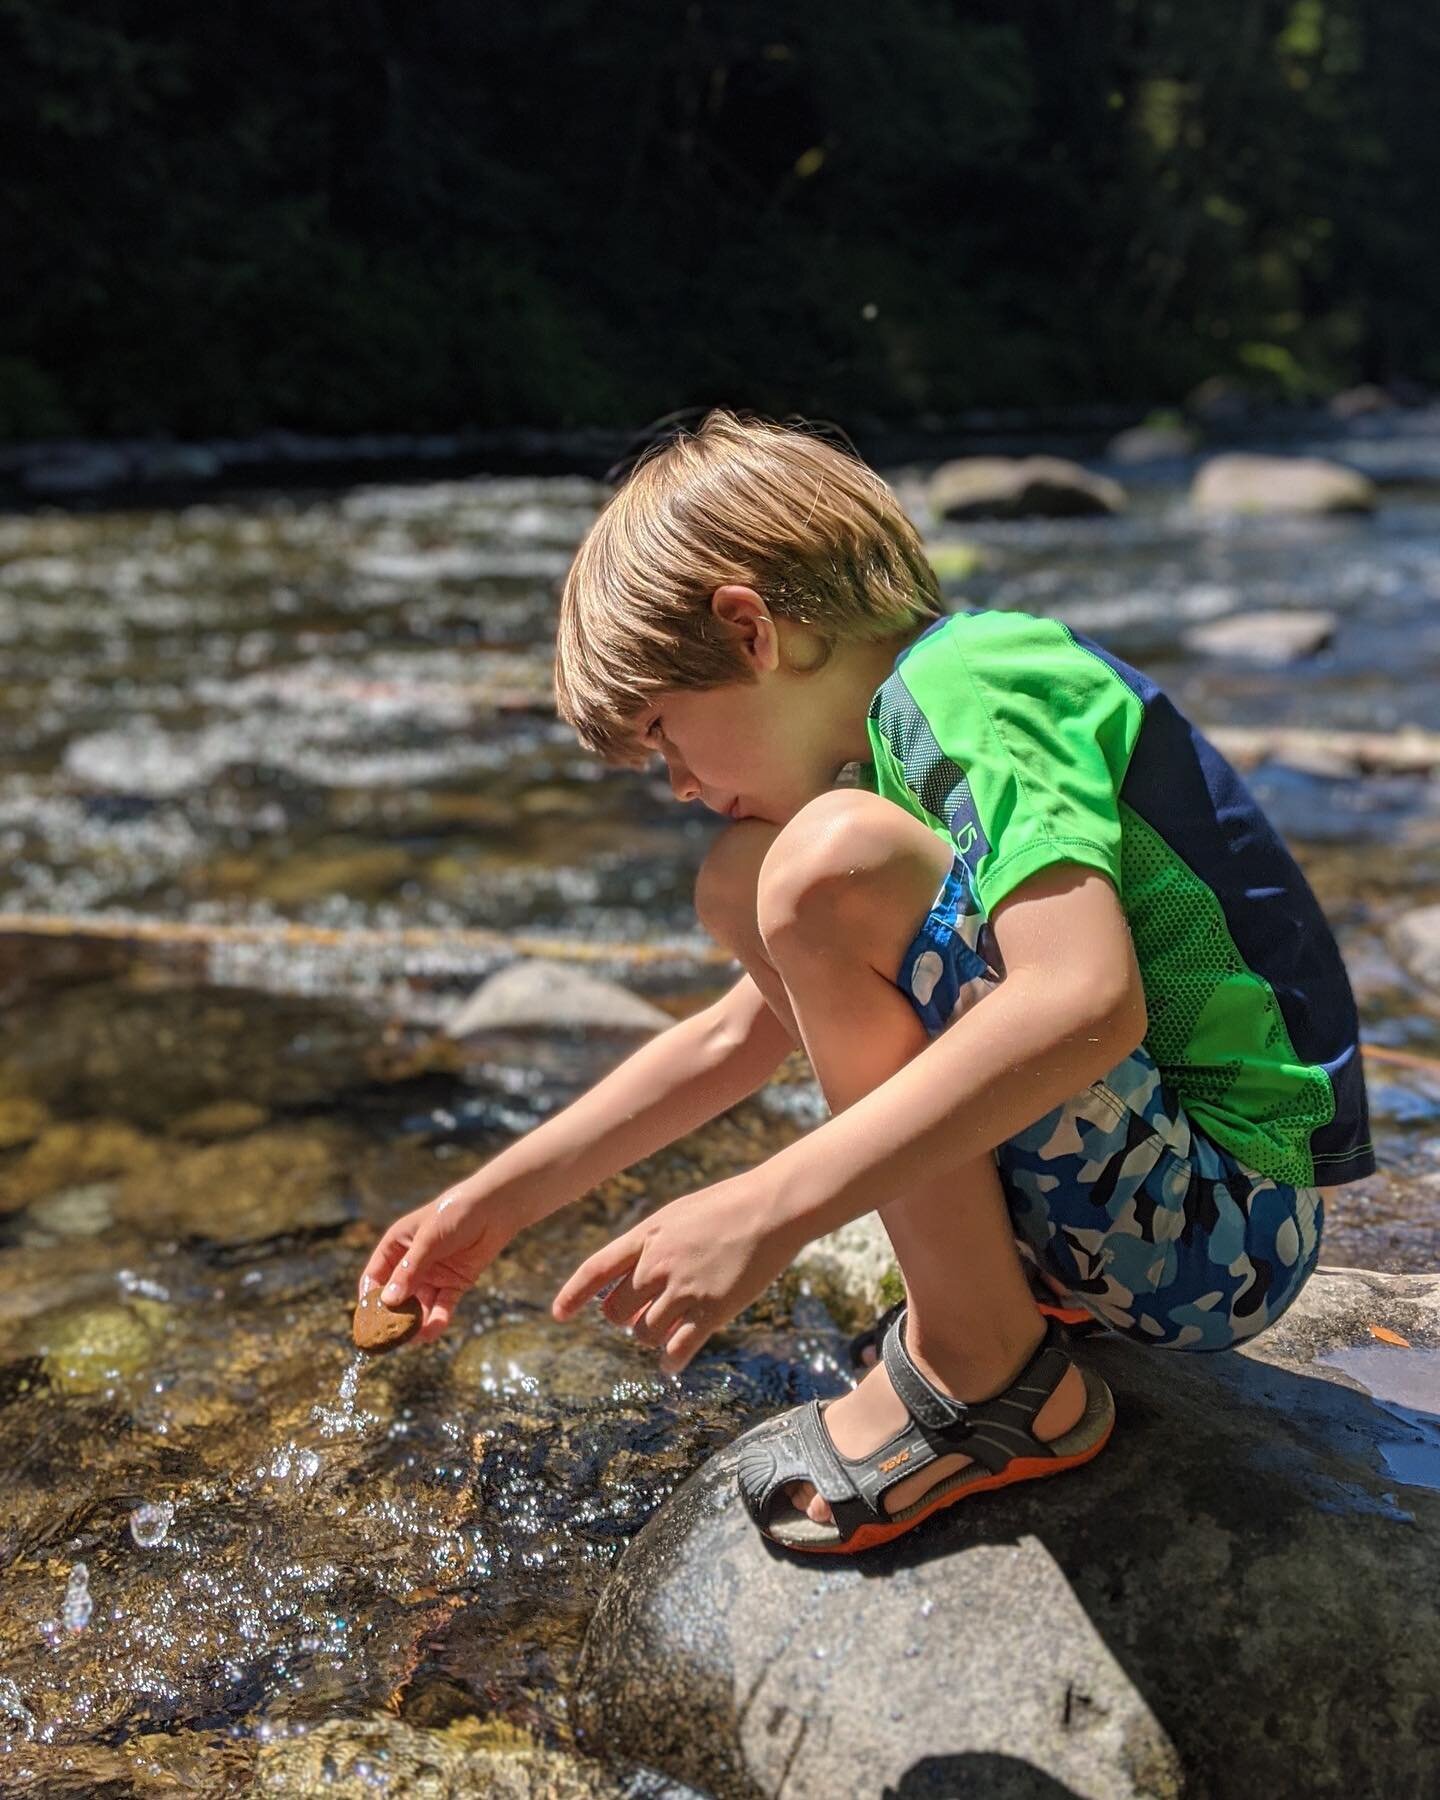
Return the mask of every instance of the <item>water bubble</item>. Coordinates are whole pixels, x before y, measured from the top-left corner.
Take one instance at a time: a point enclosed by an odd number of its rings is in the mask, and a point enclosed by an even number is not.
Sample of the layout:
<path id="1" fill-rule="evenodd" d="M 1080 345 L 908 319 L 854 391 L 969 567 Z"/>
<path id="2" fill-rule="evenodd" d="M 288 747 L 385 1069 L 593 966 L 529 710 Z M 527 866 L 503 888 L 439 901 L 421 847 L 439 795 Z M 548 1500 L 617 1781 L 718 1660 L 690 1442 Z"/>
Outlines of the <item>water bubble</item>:
<path id="1" fill-rule="evenodd" d="M 144 1277 L 129 1269 L 120 1269 L 116 1275 L 116 1282 L 124 1293 L 167 1303 L 171 1297 L 169 1290 L 157 1281 Z"/>
<path id="2" fill-rule="evenodd" d="M 155 1547 L 164 1542 L 174 1516 L 175 1508 L 172 1502 L 143 1503 L 131 1512 L 129 1520 L 130 1533 L 135 1543 L 141 1547 Z"/>
<path id="3" fill-rule="evenodd" d="M 921 1618 L 928 1618 L 933 1613 L 934 1607 L 934 1599 L 926 1597 L 920 1604 L 919 1610 Z"/>
<path id="4" fill-rule="evenodd" d="M 17 1741 L 28 1741 L 34 1737 L 36 1722 L 34 1716 L 26 1705 L 20 1690 L 13 1680 L 0 1676 L 0 1747 L 9 1748 Z"/>
<path id="5" fill-rule="evenodd" d="M 314 1478 L 321 1466 L 321 1459 L 317 1452 L 311 1449 L 304 1449 L 297 1453 L 295 1460 L 295 1472 L 297 1481 L 307 1481 Z"/>
<path id="6" fill-rule="evenodd" d="M 89 1623 L 93 1609 L 93 1602 L 88 1590 L 88 1567 L 84 1562 L 74 1564 L 70 1572 L 61 1616 L 66 1629 L 72 1632 L 83 1630 Z"/>
<path id="7" fill-rule="evenodd" d="M 275 1452 L 272 1458 L 269 1473 L 274 1480 L 284 1480 L 289 1476 L 291 1469 L 291 1453 L 288 1447 L 282 1447 Z"/>

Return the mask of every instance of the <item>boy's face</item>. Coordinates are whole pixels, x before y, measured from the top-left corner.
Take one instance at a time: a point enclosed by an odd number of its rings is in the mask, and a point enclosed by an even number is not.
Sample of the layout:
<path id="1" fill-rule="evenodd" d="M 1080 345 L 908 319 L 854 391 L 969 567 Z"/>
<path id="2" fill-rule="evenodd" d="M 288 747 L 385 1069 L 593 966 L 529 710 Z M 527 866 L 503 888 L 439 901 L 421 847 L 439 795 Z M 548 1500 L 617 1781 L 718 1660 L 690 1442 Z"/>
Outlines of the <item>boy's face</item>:
<path id="1" fill-rule="evenodd" d="M 742 586 L 719 589 L 712 600 L 715 614 L 734 630 L 737 654 L 754 679 L 703 690 L 671 690 L 661 693 L 637 716 L 636 727 L 647 749 L 662 755 L 676 797 L 699 801 L 730 819 L 756 818 L 780 825 L 833 785 L 845 763 L 869 758 L 865 719 L 869 698 L 888 666 L 889 653 L 837 654 L 815 667 L 820 641 L 802 628 L 776 623 L 756 593 Z"/>

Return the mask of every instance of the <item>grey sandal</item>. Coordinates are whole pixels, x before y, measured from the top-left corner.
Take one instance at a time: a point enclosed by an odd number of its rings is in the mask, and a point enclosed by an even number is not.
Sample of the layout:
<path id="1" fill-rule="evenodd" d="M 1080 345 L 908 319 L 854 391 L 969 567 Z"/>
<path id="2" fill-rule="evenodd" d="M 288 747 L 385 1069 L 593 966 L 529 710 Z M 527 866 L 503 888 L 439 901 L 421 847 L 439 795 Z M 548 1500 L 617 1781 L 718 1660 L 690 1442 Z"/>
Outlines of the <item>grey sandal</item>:
<path id="1" fill-rule="evenodd" d="M 1033 1421 L 1071 1367 L 1063 1330 L 1052 1318 L 1040 1346 L 1010 1386 L 989 1399 L 967 1405 L 940 1392 L 919 1372 L 904 1343 L 905 1313 L 902 1307 L 884 1335 L 882 1356 L 895 1391 L 911 1416 L 903 1429 L 865 1458 L 849 1459 L 835 1450 L 824 1424 L 823 1403 L 817 1400 L 765 1422 L 740 1439 L 737 1478 L 740 1494 L 755 1525 L 774 1542 L 805 1552 L 850 1554 L 897 1539 L 929 1516 L 968 1495 L 1074 1468 L 1099 1454 L 1115 1423 L 1113 1398 L 1103 1379 L 1083 1367 L 1086 1407 L 1077 1424 L 1056 1439 L 1042 1442 L 1033 1435 Z M 885 1493 L 938 1459 L 958 1452 L 973 1460 L 911 1504 L 890 1515 L 884 1508 Z M 809 1481 L 829 1505 L 835 1522 L 823 1525 L 794 1508 L 783 1493 L 787 1483 Z"/>

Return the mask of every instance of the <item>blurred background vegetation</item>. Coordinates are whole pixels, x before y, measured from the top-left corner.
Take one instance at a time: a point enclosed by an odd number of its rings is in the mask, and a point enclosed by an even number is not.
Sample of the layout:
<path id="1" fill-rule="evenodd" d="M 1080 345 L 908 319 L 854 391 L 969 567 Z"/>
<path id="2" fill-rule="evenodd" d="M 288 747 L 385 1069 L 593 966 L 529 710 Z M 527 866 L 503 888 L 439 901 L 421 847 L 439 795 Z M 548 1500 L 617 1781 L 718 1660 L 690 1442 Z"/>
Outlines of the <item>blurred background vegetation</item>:
<path id="1" fill-rule="evenodd" d="M 1440 240 L 1427 213 L 1440 189 L 1440 12 L 1418 0 L 711 0 L 657 7 L 652 0 L 254 0 L 235 8 L 153 0 L 0 0 L 0 434 L 241 433 L 271 424 L 318 430 L 614 423 L 713 400 L 901 420 L 980 407 L 1166 402 L 1219 373 L 1283 401 L 1359 381 L 1440 381 Z"/>

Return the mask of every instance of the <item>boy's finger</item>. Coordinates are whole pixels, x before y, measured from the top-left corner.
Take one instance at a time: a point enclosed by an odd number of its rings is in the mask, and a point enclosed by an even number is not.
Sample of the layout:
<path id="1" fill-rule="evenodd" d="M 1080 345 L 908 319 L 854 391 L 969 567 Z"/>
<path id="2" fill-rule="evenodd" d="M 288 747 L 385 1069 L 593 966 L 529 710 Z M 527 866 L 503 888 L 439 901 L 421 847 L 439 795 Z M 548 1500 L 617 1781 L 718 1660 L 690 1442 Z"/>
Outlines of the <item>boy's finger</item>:
<path id="1" fill-rule="evenodd" d="M 707 1340 L 709 1333 L 696 1323 L 688 1320 L 682 1322 L 671 1335 L 659 1362 L 659 1368 L 663 1373 L 675 1375 L 683 1371 Z"/>
<path id="2" fill-rule="evenodd" d="M 388 1231 L 372 1252 L 361 1275 L 358 1286 L 358 1298 L 363 1301 L 366 1293 L 371 1287 L 384 1285 L 405 1247 L 404 1239 L 397 1233 L 393 1236 Z"/>
<path id="3" fill-rule="evenodd" d="M 445 1331 L 452 1321 L 454 1310 L 460 1296 L 461 1289 L 433 1289 L 433 1298 L 428 1302 L 422 1302 L 424 1313 L 421 1329 L 414 1340 L 420 1343 L 431 1342 Z"/>
<path id="4" fill-rule="evenodd" d="M 647 1284 L 642 1290 L 636 1287 L 633 1270 L 620 1277 L 608 1293 L 603 1293 L 600 1304 L 602 1312 L 612 1323 L 623 1327 L 631 1325 L 647 1304 L 661 1289 L 661 1283 Z"/>
<path id="5" fill-rule="evenodd" d="M 558 1321 L 568 1320 L 593 1296 L 610 1283 L 628 1272 L 637 1263 L 639 1246 L 626 1234 L 599 1249 L 576 1270 L 558 1292 L 552 1305 L 552 1316 Z"/>
<path id="6" fill-rule="evenodd" d="M 635 1321 L 632 1330 L 637 1340 L 651 1347 L 658 1348 L 664 1346 L 679 1324 L 684 1321 L 685 1300 L 677 1297 L 666 1298 L 662 1295 L 650 1305 L 643 1316 Z"/>

